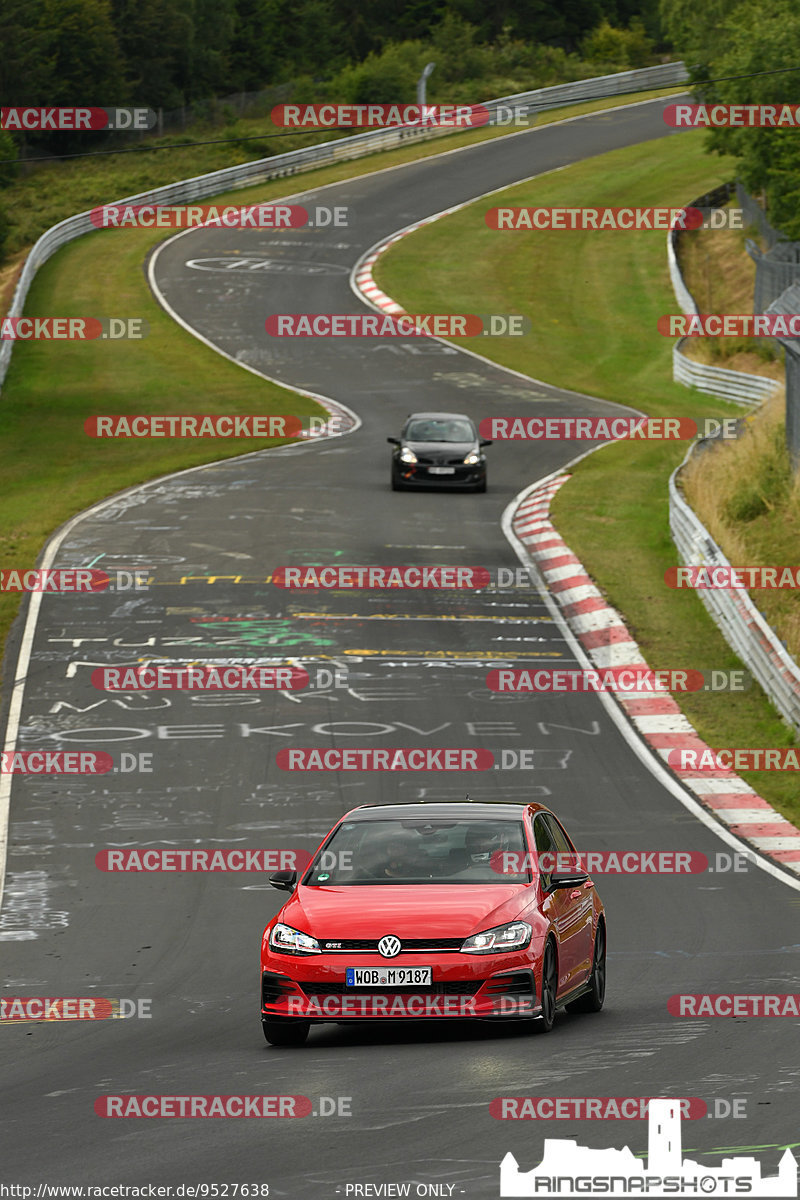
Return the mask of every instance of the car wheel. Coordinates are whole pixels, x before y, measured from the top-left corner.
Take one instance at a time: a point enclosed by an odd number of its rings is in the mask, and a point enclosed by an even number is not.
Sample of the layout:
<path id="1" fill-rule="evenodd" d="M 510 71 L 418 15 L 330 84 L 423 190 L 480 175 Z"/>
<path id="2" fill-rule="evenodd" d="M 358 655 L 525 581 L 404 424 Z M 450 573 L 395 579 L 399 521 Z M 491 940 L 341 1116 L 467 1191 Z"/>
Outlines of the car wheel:
<path id="1" fill-rule="evenodd" d="M 305 1043 L 310 1029 L 310 1022 L 302 1020 L 278 1019 L 262 1019 L 262 1027 L 265 1039 L 271 1045 L 282 1047 L 299 1047 Z"/>
<path id="2" fill-rule="evenodd" d="M 589 982 L 590 988 L 588 992 L 574 1001 L 566 1005 L 567 1010 L 572 1013 L 598 1012 L 603 1008 L 605 993 L 606 971 L 606 943 L 604 922 L 598 924 L 595 940 L 592 969 Z"/>
<path id="3" fill-rule="evenodd" d="M 487 490 L 487 481 L 485 477 L 483 479 L 474 489 L 476 493 L 485 493 Z"/>
<path id="4" fill-rule="evenodd" d="M 391 477 L 391 489 L 394 491 L 398 491 L 402 490 L 402 486 L 400 482 L 399 478 L 393 470 Z"/>
<path id="5" fill-rule="evenodd" d="M 552 940 L 547 941 L 544 952 L 542 971 L 541 996 L 541 1017 L 534 1022 L 537 1032 L 546 1033 L 552 1030 L 555 1019 L 557 991 L 557 966 L 555 949 Z"/>

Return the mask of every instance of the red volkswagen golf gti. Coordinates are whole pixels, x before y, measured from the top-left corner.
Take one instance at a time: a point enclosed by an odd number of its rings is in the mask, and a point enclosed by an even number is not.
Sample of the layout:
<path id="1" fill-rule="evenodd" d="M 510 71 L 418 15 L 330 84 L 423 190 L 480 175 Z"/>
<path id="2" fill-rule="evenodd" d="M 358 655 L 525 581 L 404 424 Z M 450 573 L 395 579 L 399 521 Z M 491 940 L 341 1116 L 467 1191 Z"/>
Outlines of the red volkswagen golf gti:
<path id="1" fill-rule="evenodd" d="M 261 954 L 261 1017 L 266 1041 L 277 1046 L 303 1045 L 312 1023 L 436 1018 L 528 1020 L 532 1029 L 550 1031 L 558 1008 L 584 1012 L 599 1012 L 604 1002 L 606 949 L 604 909 L 591 878 L 578 867 L 577 852 L 557 817 L 541 804 L 457 803 L 362 806 L 346 814 L 328 834 L 299 882 L 293 870 L 270 874 L 271 884 L 292 894 L 264 931 Z"/>

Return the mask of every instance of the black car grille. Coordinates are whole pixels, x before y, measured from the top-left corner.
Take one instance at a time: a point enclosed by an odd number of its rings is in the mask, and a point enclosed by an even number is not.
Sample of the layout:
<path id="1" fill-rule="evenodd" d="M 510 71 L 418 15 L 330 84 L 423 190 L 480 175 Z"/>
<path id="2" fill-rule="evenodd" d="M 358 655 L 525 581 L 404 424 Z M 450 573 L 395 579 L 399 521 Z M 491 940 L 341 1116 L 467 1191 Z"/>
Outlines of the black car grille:
<path id="1" fill-rule="evenodd" d="M 523 996 L 535 998 L 535 987 L 532 973 L 528 971 L 521 971 L 493 977 L 487 985 L 487 991 L 491 994 L 501 994 L 509 996 Z"/>
<path id="2" fill-rule="evenodd" d="M 428 985 L 401 985 L 371 989 L 367 987 L 361 989 L 350 987 L 341 982 L 319 983 L 300 983 L 299 986 L 307 997 L 314 997 L 338 995 L 378 994 L 449 995 L 475 995 L 481 986 L 482 980 L 457 981 L 441 981 Z"/>
<path id="3" fill-rule="evenodd" d="M 275 1004 L 281 997 L 294 992 L 291 980 L 286 976 L 268 972 L 262 972 L 262 1005 Z"/>
<path id="4" fill-rule="evenodd" d="M 460 951 L 464 938 L 407 938 L 401 939 L 401 952 L 440 951 Z M 378 939 L 344 939 L 337 941 L 326 939 L 318 939 L 322 950 L 336 952 L 345 951 L 363 953 L 378 953 Z"/>
<path id="5" fill-rule="evenodd" d="M 464 456 L 458 457 L 434 457 L 417 455 L 417 461 L 419 465 L 430 465 L 443 466 L 448 465 L 455 466 L 464 465 Z"/>

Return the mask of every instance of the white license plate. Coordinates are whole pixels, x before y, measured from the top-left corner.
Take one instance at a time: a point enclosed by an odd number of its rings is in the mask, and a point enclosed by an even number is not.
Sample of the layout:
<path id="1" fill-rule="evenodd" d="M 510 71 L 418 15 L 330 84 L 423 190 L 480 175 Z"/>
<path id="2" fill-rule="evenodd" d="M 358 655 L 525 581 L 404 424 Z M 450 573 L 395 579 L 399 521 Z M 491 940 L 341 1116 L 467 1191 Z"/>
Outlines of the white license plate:
<path id="1" fill-rule="evenodd" d="M 450 475 L 455 474 L 455 467 L 429 467 L 429 474 L 436 475 Z"/>
<path id="2" fill-rule="evenodd" d="M 403 985 L 414 986 L 424 986 L 432 984 L 432 967 L 418 967 L 392 968 L 346 968 L 346 985 L 357 987 L 365 986 L 374 987 L 394 987 Z"/>

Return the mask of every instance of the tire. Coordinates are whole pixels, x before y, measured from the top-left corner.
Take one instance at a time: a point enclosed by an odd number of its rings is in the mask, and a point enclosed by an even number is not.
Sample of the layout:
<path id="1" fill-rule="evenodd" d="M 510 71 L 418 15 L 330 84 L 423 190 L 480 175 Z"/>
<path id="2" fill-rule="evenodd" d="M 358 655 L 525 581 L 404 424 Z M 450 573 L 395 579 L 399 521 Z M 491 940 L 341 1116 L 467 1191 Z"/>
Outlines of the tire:
<path id="1" fill-rule="evenodd" d="M 598 1012 L 602 1010 L 605 996 L 606 970 L 606 941 L 604 924 L 602 920 L 598 925 L 595 940 L 592 968 L 589 982 L 590 990 L 574 1001 L 566 1005 L 567 1011 L 574 1013 Z"/>
<path id="2" fill-rule="evenodd" d="M 310 1028 L 310 1022 L 302 1020 L 278 1019 L 268 1019 L 262 1018 L 262 1027 L 265 1039 L 271 1045 L 281 1047 L 298 1047 L 305 1044 Z"/>
<path id="3" fill-rule="evenodd" d="M 474 489 L 476 493 L 485 493 L 487 490 L 487 481 L 485 477 Z"/>
<path id="4" fill-rule="evenodd" d="M 534 1023 L 537 1032 L 541 1034 L 551 1032 L 555 1019 L 558 976 L 556 954 L 554 945 L 551 939 L 546 942 L 543 958 L 541 993 L 541 1015 Z"/>
<path id="5" fill-rule="evenodd" d="M 396 474 L 392 471 L 391 480 L 391 491 L 398 491 L 402 490 L 402 486 Z"/>

